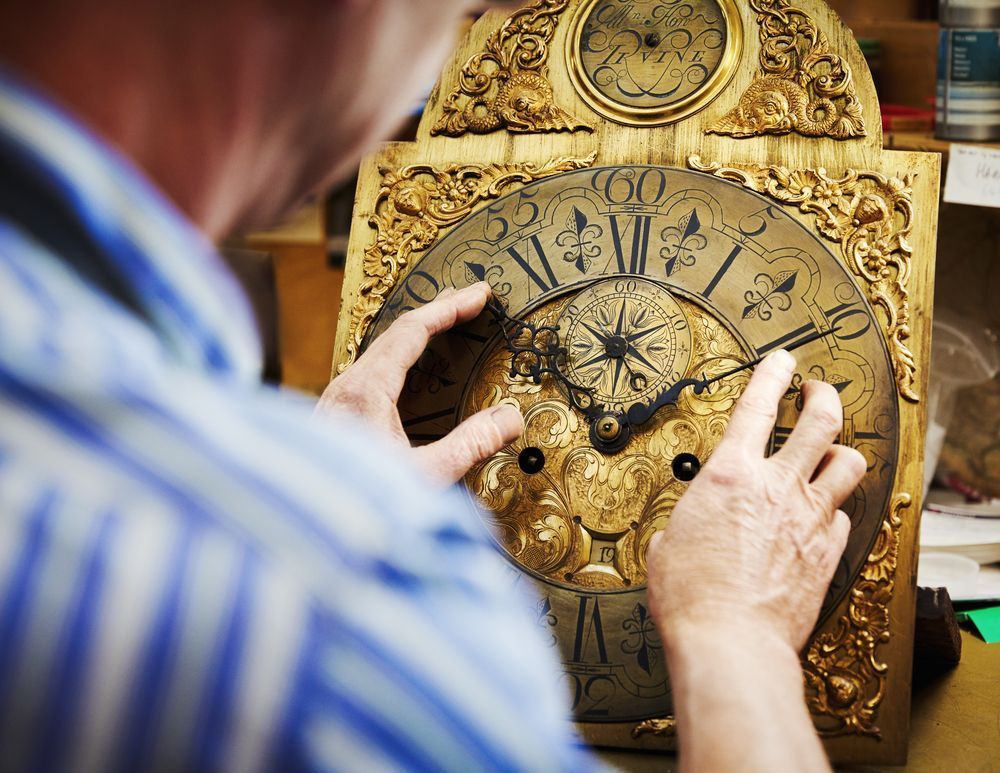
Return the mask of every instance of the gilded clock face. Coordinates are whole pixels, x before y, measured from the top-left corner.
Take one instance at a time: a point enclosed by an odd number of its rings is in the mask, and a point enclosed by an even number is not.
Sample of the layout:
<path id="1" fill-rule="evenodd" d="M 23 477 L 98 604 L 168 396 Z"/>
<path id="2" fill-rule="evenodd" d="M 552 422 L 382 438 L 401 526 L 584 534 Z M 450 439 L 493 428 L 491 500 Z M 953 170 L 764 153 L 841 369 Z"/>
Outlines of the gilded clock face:
<path id="1" fill-rule="evenodd" d="M 538 621 L 560 653 L 580 720 L 603 722 L 642 720 L 670 712 L 670 692 L 660 644 L 645 604 L 645 547 L 720 441 L 749 374 L 731 372 L 754 357 L 826 333 L 796 350 L 798 369 L 782 404 L 771 449 L 786 441 L 801 408 L 801 385 L 805 379 L 822 379 L 836 386 L 846 410 L 842 441 L 861 450 L 869 461 L 869 474 L 844 507 L 853 522 L 849 542 L 822 611 L 826 617 L 847 592 L 870 551 L 890 501 L 898 454 L 896 387 L 884 340 L 870 306 L 838 259 L 798 221 L 760 196 L 713 177 L 675 169 L 634 166 L 579 170 L 534 183 L 471 215 L 427 252 L 391 294 L 369 333 L 369 341 L 407 310 L 432 300 L 443 288 L 488 280 L 510 316 L 539 331 L 558 329 L 560 379 L 546 373 L 537 382 L 518 374 L 518 357 L 489 314 L 432 342 L 408 377 L 400 407 L 406 429 L 415 443 L 437 439 L 473 412 L 508 401 L 520 406 L 527 427 L 521 438 L 469 472 L 464 482 L 516 577 L 533 580 L 540 591 Z M 602 443 L 594 415 L 640 418 L 620 444 Z M 682 389 L 674 403 L 649 410 L 680 379 L 711 381 L 708 389 Z M 588 413 L 571 399 L 566 382 L 585 388 L 594 407 Z M 531 330 L 521 327 L 514 343 L 527 347 Z"/>
<path id="2" fill-rule="evenodd" d="M 591 0 L 580 7 L 571 32 L 569 58 L 574 83 L 584 98 L 595 110 L 616 121 L 644 125 L 670 122 L 691 114 L 709 103 L 728 82 L 735 70 L 741 44 L 741 27 L 738 14 L 731 0 Z"/>

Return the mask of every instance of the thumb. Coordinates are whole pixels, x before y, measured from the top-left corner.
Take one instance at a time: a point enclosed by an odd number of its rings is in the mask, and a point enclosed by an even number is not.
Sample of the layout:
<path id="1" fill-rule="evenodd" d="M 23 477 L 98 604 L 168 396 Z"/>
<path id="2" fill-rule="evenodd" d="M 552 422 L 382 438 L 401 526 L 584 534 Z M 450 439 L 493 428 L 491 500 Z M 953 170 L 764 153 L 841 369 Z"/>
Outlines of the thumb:
<path id="1" fill-rule="evenodd" d="M 465 420 L 443 438 L 433 443 L 414 449 L 418 456 L 418 463 L 435 478 L 450 484 L 462 478 L 473 465 L 491 456 L 518 437 L 523 432 L 524 424 L 519 410 L 513 405 L 506 403 L 477 413 Z"/>

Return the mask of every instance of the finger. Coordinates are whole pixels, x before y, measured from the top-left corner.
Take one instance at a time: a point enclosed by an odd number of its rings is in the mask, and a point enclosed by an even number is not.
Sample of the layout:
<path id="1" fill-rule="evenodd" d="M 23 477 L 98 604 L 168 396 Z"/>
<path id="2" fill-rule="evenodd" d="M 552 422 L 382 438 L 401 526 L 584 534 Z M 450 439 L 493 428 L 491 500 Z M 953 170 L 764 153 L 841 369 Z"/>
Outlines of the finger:
<path id="1" fill-rule="evenodd" d="M 404 314 L 376 339 L 351 369 L 364 369 L 364 378 L 368 383 L 377 384 L 395 399 L 401 392 L 408 369 L 414 365 L 429 343 L 430 339 L 454 326 L 471 320 L 481 312 L 492 292 L 489 283 L 481 282 L 459 290 L 450 292 L 443 291 L 432 302 Z"/>
<path id="2" fill-rule="evenodd" d="M 849 516 L 842 510 L 839 509 L 835 511 L 833 521 L 830 527 L 830 538 L 831 552 L 834 556 L 834 565 L 838 562 L 846 548 L 851 529 L 851 522 Z"/>
<path id="3" fill-rule="evenodd" d="M 508 402 L 475 414 L 464 421 L 443 438 L 433 443 L 414 449 L 423 467 L 437 479 L 449 484 L 461 479 L 473 465 L 495 454 L 522 434 L 524 426 L 520 411 Z"/>
<path id="4" fill-rule="evenodd" d="M 818 381 L 809 381 L 802 385 L 803 408 L 794 428 L 782 448 L 775 456 L 809 480 L 818 466 L 843 428 L 843 408 L 838 394 L 834 386 Z"/>
<path id="5" fill-rule="evenodd" d="M 826 550 L 821 560 L 823 574 L 826 582 L 832 580 L 834 573 L 846 547 L 851 528 L 850 519 L 843 510 L 835 510 L 827 532 L 827 541 Z"/>
<path id="6" fill-rule="evenodd" d="M 787 392 L 795 365 L 795 358 L 782 349 L 769 356 L 758 365 L 734 411 L 722 445 L 735 448 L 742 453 L 762 454 L 768 442 L 776 420 L 778 407 L 781 397 Z"/>
<path id="7" fill-rule="evenodd" d="M 811 484 L 814 490 L 831 504 L 831 509 L 838 507 L 846 500 L 862 480 L 867 468 L 867 462 L 864 456 L 854 448 L 836 444 L 828 450 L 822 462 L 821 469 Z"/>

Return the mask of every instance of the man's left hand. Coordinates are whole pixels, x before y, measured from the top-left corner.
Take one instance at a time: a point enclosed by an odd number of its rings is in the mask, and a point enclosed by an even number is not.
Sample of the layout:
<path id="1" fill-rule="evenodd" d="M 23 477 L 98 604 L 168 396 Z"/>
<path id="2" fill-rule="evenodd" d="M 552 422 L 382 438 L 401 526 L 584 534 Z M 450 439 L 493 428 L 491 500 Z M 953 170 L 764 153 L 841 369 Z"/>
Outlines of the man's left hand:
<path id="1" fill-rule="evenodd" d="M 421 447 L 411 447 L 402 425 L 397 405 L 409 368 L 413 366 L 434 336 L 476 317 L 483 309 L 492 292 L 488 283 L 479 283 L 460 290 L 444 289 L 433 302 L 402 315 L 341 375 L 326 388 L 317 405 L 317 414 L 345 412 L 355 415 L 392 438 L 397 444 L 408 449 L 417 464 L 436 480 L 449 484 L 461 479 L 473 465 L 493 455 L 523 433 L 523 420 L 517 408 L 504 404 L 478 413 L 466 419 L 440 440 Z"/>

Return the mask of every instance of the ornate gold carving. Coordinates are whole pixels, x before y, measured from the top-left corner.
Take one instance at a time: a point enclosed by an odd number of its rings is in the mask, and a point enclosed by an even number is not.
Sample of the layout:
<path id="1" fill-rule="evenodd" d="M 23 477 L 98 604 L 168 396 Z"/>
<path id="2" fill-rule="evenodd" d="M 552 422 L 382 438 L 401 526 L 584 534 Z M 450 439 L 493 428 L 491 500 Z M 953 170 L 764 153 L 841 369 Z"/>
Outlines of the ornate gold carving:
<path id="1" fill-rule="evenodd" d="M 911 496 L 901 492 L 895 498 L 866 563 L 851 591 L 848 609 L 831 631 L 814 637 L 803 661 L 808 706 L 820 733 L 827 736 L 858 734 L 880 737 L 880 730 L 876 723 L 879 706 L 884 698 L 888 665 L 879 658 L 878 647 L 888 642 L 890 633 L 888 605 L 893 593 L 900 541 L 901 509 L 911 506 Z"/>
<path id="2" fill-rule="evenodd" d="M 525 430 L 519 439 L 473 469 L 464 477 L 468 488 L 484 506 L 484 514 L 500 545 L 520 564 L 565 586 L 612 590 L 641 586 L 646 580 L 645 553 L 652 535 L 667 523 L 673 508 L 688 486 L 674 477 L 670 465 L 660 462 L 688 452 L 700 459 L 708 458 L 721 440 L 732 410 L 749 378 L 747 374 L 736 375 L 696 398 L 690 390 L 681 396 L 676 411 L 658 413 L 640 433 L 636 433 L 622 452 L 609 456 L 594 450 L 589 440 L 589 426 L 570 406 L 560 387 L 547 378 L 540 385 L 510 373 L 511 356 L 504 347 L 496 347 L 476 374 L 462 410 L 463 417 L 508 401 L 518 406 L 524 416 Z M 692 350 L 684 372 L 687 377 L 721 374 L 746 360 L 746 353 L 731 333 L 712 315 L 687 300 L 676 298 L 692 330 Z M 579 302 L 575 297 L 561 297 L 526 316 L 533 325 L 554 324 L 568 304 Z M 528 447 L 540 448 L 546 458 L 543 471 L 525 476 L 519 467 L 519 454 Z"/>
<path id="3" fill-rule="evenodd" d="M 445 100 L 441 117 L 433 127 L 430 133 L 458 136 L 468 132 L 486 134 L 502 128 L 519 133 L 588 130 L 593 129 L 556 105 L 546 66 L 550 45 L 560 16 L 569 4 L 569 0 L 536 0 L 507 19 L 498 31 L 489 36 L 485 50 L 472 56 L 462 67 L 458 86 Z"/>
<path id="4" fill-rule="evenodd" d="M 885 313 L 884 326 L 899 392 L 907 400 L 918 402 L 915 359 L 906 342 L 911 336 L 909 295 L 907 284 L 911 268 L 912 248 L 909 241 L 912 225 L 912 175 L 896 178 L 873 172 L 860 172 L 849 169 L 839 178 L 829 176 L 823 168 L 792 170 L 777 166 L 725 167 L 717 163 L 703 163 L 697 155 L 687 158 L 690 168 L 732 181 L 786 204 L 798 205 L 799 211 L 815 215 L 815 227 L 825 238 L 839 243 L 847 265 L 866 286 L 870 302 Z"/>
<path id="5" fill-rule="evenodd" d="M 735 107 L 706 131 L 741 138 L 760 135 L 796 133 L 806 136 L 845 139 L 866 135 L 861 104 L 854 89 L 852 71 L 844 58 L 832 52 L 827 38 L 808 14 L 784 0 L 750 0 L 750 5 L 757 13 L 761 46 L 761 72 L 745 91 Z"/>
<path id="6" fill-rule="evenodd" d="M 396 171 L 381 166 L 382 183 L 369 224 L 377 231 L 376 239 L 365 251 L 363 275 L 352 311 L 346 361 L 339 365 L 338 372 L 343 372 L 357 357 L 367 330 L 414 254 L 424 251 L 438 239 L 441 229 L 454 225 L 465 217 L 482 201 L 498 197 L 516 186 L 563 172 L 591 166 L 596 158 L 596 153 L 584 158 L 558 158 L 541 165 L 531 163 L 478 165 L 464 164 L 437 169 L 429 165 L 412 165 Z"/>
<path id="7" fill-rule="evenodd" d="M 632 738 L 638 738 L 644 735 L 649 735 L 665 737 L 672 737 L 676 735 L 676 719 L 672 716 L 646 720 L 635 726 L 631 732 Z"/>

